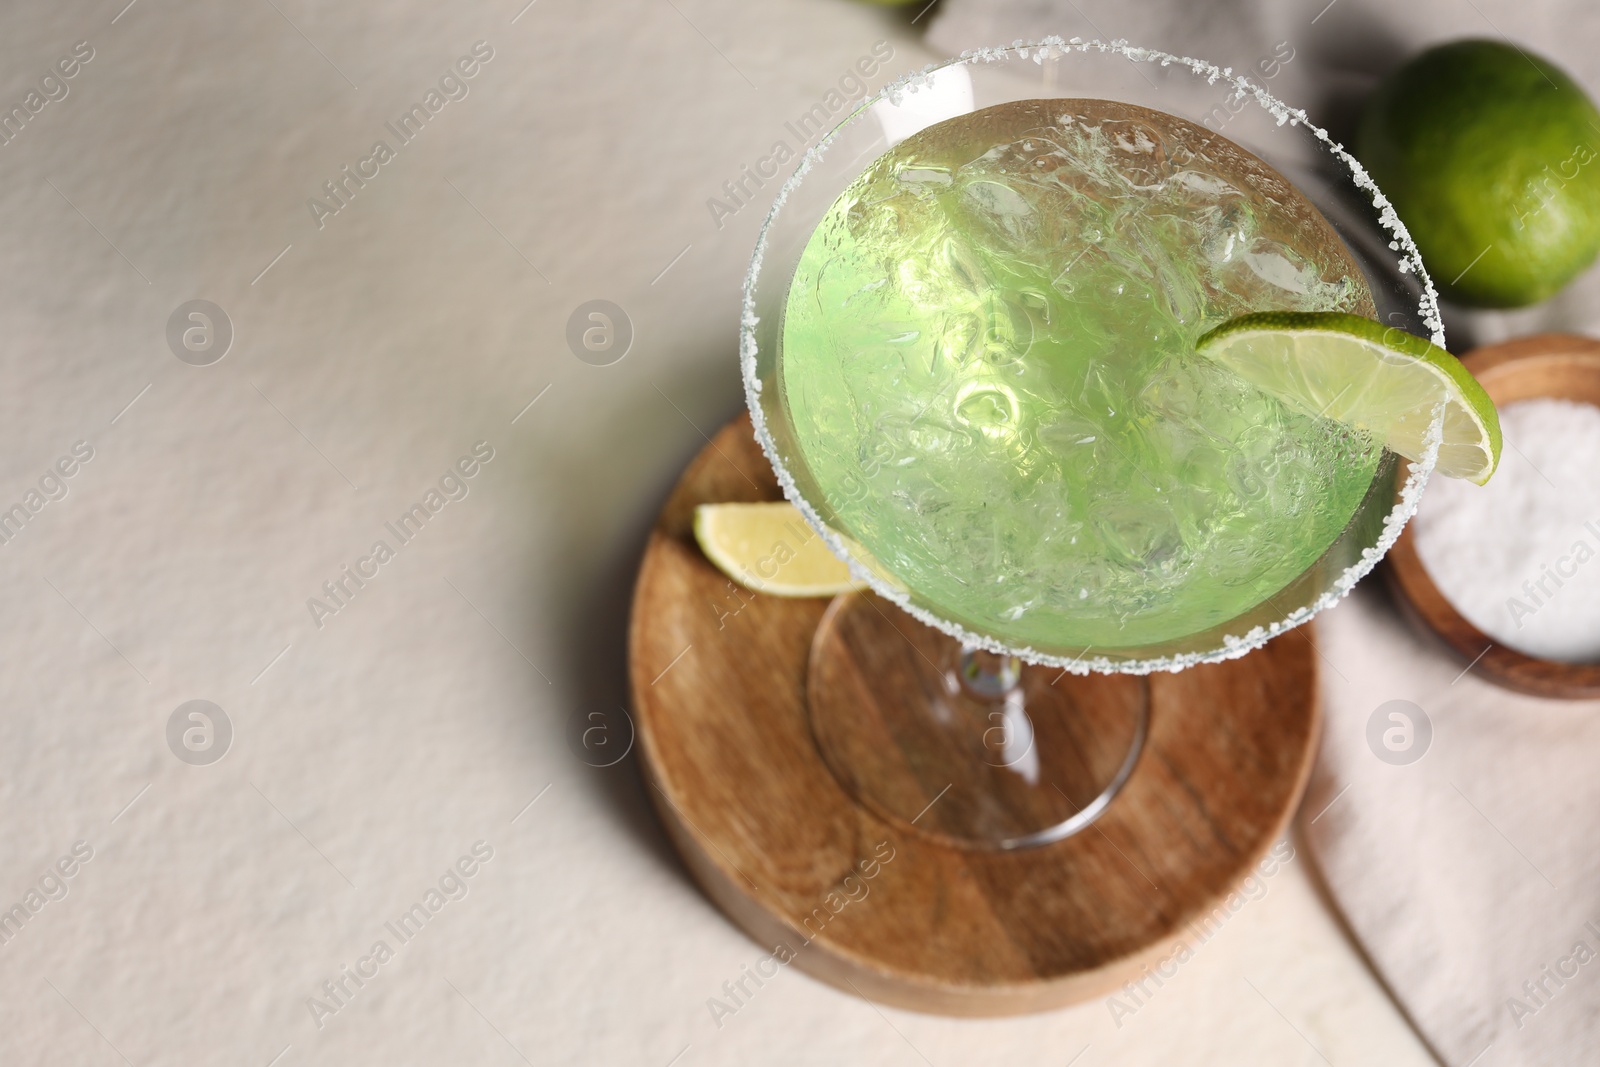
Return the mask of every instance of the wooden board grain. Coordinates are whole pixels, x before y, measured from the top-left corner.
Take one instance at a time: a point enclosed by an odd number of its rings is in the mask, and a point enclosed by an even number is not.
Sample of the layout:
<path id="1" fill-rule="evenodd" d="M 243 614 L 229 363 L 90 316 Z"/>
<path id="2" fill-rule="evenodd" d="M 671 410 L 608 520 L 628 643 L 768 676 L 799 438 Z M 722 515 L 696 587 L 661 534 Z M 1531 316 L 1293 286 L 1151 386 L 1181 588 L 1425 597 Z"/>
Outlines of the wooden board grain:
<path id="1" fill-rule="evenodd" d="M 915 1010 L 961 1015 L 1005 1015 L 1049 1009 L 1114 990 L 1163 955 L 1251 869 L 1285 827 L 1304 788 L 1320 726 L 1315 655 L 1308 627 L 1292 632 L 1240 660 L 1149 678 L 1150 734 L 1138 764 L 1122 791 L 1090 829 L 1051 845 L 1010 852 L 961 850 L 879 818 L 854 802 L 828 771 L 811 738 L 804 691 L 811 640 L 828 602 L 762 597 L 737 588 L 703 558 L 691 536 L 693 508 L 698 503 L 781 499 L 771 471 L 743 417 L 722 430 L 690 465 L 662 512 L 640 568 L 630 629 L 630 666 L 639 753 L 651 797 L 677 849 L 708 896 L 769 953 L 849 992 Z"/>

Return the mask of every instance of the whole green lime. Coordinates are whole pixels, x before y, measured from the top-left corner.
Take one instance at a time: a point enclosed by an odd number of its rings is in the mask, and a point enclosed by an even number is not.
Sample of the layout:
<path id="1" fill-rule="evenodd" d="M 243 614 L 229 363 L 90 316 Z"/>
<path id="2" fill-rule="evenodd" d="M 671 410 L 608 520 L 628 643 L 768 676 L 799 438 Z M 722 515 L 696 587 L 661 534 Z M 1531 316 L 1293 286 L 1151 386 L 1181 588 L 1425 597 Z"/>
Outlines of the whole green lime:
<path id="1" fill-rule="evenodd" d="M 1550 297 L 1600 254 L 1600 113 L 1573 79 L 1549 63 L 1500 41 L 1464 40 L 1426 50 L 1386 79 L 1365 107 L 1357 139 L 1357 154 L 1409 229 L 1436 284 L 1445 296 L 1466 305 L 1518 308 Z"/>

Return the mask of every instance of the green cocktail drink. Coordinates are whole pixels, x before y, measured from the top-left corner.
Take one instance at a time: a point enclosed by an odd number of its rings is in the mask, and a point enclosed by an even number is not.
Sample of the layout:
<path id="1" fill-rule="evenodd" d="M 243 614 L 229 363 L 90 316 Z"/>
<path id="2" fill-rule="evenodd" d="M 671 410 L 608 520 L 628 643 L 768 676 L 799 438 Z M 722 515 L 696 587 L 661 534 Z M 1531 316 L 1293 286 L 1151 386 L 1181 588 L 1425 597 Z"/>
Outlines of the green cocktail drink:
<path id="1" fill-rule="evenodd" d="M 899 143 L 869 167 L 833 204 L 802 253 L 786 300 L 779 368 L 781 399 L 801 455 L 824 499 L 813 501 L 828 524 L 854 540 L 879 569 L 950 621 L 1016 648 L 1135 647 L 1200 633 L 1258 606 L 1306 570 L 1343 532 L 1375 480 L 1382 444 L 1339 422 L 1296 410 L 1192 351 L 1200 334 L 1235 315 L 1262 310 L 1375 312 L 1361 272 L 1323 216 L 1276 171 L 1219 134 L 1169 115 L 1107 100 L 1032 100 L 1003 104 L 941 122 Z"/>

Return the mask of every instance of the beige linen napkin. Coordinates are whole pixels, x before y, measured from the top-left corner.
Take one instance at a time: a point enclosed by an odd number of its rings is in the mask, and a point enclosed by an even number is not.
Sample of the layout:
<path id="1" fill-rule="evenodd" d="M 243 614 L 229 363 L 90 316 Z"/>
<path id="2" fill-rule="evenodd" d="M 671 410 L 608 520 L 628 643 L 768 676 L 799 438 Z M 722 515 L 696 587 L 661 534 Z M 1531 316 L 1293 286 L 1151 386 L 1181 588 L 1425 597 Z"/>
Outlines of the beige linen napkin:
<path id="1" fill-rule="evenodd" d="M 1558 702 L 1518 696 L 1484 683 L 1398 616 L 1379 575 L 1372 577 L 1345 603 L 1321 617 L 1315 637 L 1323 668 L 1326 726 L 1319 762 L 1299 822 L 1338 911 L 1420 1033 L 1449 1067 L 1525 1067 L 1600 1063 L 1600 702 Z M 1423 46 L 1460 37 L 1509 37 L 1554 60 L 1600 96 L 1600 6 L 1568 0 L 1533 4 L 1512 0 L 1306 0 L 1170 0 L 1133 4 L 1118 0 L 947 0 L 929 35 L 934 46 L 953 54 L 967 48 L 1047 35 L 1120 38 L 1247 69 L 1276 57 L 1268 88 L 1347 138 L 1362 97 L 1383 74 Z M 1453 349 L 1538 330 L 1563 329 L 1600 335 L 1600 271 L 1593 271 L 1541 308 L 1512 314 L 1446 314 Z"/>
<path id="2" fill-rule="evenodd" d="M 1320 759 L 1298 821 L 1338 908 L 1397 1000 L 1442 1059 L 1453 1067 L 1499 1067 L 1592 1063 L 1600 1058 L 1600 849 L 1600 701 L 1552 701 L 1514 695 L 1478 679 L 1398 615 L 1381 581 L 1371 582 L 1319 620 L 1315 641 L 1322 658 L 1327 717 Z"/>

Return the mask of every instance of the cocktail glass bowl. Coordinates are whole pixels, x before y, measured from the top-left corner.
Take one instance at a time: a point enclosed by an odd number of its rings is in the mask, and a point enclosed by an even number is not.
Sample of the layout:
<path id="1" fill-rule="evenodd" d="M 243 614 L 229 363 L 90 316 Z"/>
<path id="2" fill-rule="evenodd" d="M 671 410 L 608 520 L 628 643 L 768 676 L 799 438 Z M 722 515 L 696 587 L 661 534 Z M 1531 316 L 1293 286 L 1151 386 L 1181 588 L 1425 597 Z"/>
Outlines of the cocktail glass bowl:
<path id="1" fill-rule="evenodd" d="M 807 242 L 834 201 L 876 157 L 928 125 L 1002 103 L 1039 98 L 1109 99 L 1175 115 L 1235 141 L 1287 176 L 1325 215 L 1361 268 L 1383 321 L 1444 343 L 1436 299 L 1406 230 L 1357 162 L 1302 113 L 1272 98 L 1264 71 L 1237 72 L 1120 42 L 1051 39 L 972 53 L 902 78 L 860 106 L 803 155 L 764 223 L 745 283 L 740 360 L 756 434 L 790 500 L 872 591 L 841 597 L 831 606 L 814 640 L 807 690 L 814 736 L 822 755 L 844 788 L 880 816 L 959 847 L 1015 848 L 1057 841 L 1089 825 L 1133 772 L 1148 725 L 1148 675 L 1244 655 L 1334 603 L 1376 564 L 1408 520 L 1433 463 L 1425 458 L 1404 472 L 1388 452 L 1348 525 L 1310 567 L 1247 610 L 1210 628 L 1153 643 L 1123 644 L 1113 632 L 1089 646 L 1015 648 L 920 596 L 850 538 L 807 464 L 782 400 L 783 323 L 790 283 Z"/>

